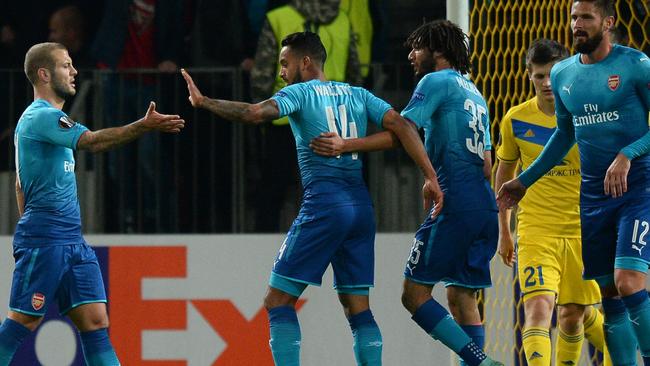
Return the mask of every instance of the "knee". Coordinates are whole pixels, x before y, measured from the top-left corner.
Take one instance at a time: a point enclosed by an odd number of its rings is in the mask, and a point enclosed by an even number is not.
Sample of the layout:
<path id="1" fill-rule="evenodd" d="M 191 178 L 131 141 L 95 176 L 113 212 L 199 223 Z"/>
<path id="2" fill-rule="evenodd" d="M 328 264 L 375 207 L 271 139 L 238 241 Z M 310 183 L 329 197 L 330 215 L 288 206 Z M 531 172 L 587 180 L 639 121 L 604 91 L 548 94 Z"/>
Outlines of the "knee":
<path id="1" fill-rule="evenodd" d="M 407 289 L 404 289 L 403 293 L 402 291 L 401 301 L 403 306 L 412 314 L 414 314 L 417 309 L 417 308 L 422 304 L 417 301 L 417 297 L 415 293 L 414 292 Z"/>
<path id="2" fill-rule="evenodd" d="M 88 317 L 84 323 L 83 329 L 79 329 L 82 331 L 93 331 L 101 329 L 108 328 L 110 324 L 107 314 L 99 314 Z"/>
<path id="3" fill-rule="evenodd" d="M 447 288 L 447 299 L 450 311 L 456 320 L 464 324 L 469 322 L 472 323 L 480 320 L 480 316 L 478 309 L 476 294 L 476 291 L 472 289 L 462 288 L 451 286 Z"/>
<path id="4" fill-rule="evenodd" d="M 645 274 L 640 272 L 629 270 L 617 270 L 615 274 L 615 285 L 618 292 L 621 296 L 628 296 L 633 294 L 645 288 L 646 276 Z"/>
<path id="5" fill-rule="evenodd" d="M 459 319 L 461 316 L 463 312 L 463 308 L 461 302 L 456 298 L 452 296 L 448 296 L 447 298 L 449 309 L 450 312 L 455 319 Z"/>
<path id="6" fill-rule="evenodd" d="M 552 312 L 554 304 L 554 300 L 545 296 L 542 295 L 530 298 L 525 303 L 525 319 L 526 326 L 544 327 L 545 328 L 550 327 Z"/>
<path id="7" fill-rule="evenodd" d="M 294 306 L 297 298 L 291 295 L 275 289 L 270 288 L 266 294 L 263 301 L 264 306 L 267 311 L 277 307 L 284 306 Z"/>
<path id="8" fill-rule="evenodd" d="M 575 334 L 579 332 L 583 323 L 583 318 L 585 311 L 585 307 L 581 305 L 569 304 L 570 305 L 560 306 L 558 310 L 558 318 L 560 325 L 560 329 L 564 332 L 570 334 Z"/>

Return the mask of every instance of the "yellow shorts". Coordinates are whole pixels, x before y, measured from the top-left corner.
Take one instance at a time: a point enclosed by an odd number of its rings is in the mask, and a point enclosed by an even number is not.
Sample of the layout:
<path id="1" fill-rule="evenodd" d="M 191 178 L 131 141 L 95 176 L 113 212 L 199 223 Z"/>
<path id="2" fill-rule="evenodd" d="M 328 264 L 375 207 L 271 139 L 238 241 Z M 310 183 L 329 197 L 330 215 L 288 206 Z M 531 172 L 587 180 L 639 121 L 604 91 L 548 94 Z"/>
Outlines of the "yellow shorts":
<path id="1" fill-rule="evenodd" d="M 601 299 L 599 288 L 594 280 L 586 281 L 582 279 L 583 266 L 581 252 L 581 238 L 546 237 L 540 236 L 519 236 L 517 243 L 517 261 L 519 281 L 524 300 L 539 295 L 554 293 L 557 297 L 557 305 L 572 304 L 589 305 L 599 303 Z"/>

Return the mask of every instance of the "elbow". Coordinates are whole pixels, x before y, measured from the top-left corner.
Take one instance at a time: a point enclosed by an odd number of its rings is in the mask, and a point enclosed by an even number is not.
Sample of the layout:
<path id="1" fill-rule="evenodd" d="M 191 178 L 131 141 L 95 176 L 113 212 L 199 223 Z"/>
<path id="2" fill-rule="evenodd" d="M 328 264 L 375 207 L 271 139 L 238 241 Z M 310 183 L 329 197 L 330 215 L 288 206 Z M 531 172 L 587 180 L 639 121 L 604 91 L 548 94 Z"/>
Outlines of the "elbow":
<path id="1" fill-rule="evenodd" d="M 245 111 L 243 115 L 243 122 L 247 123 L 248 124 L 258 125 L 263 123 L 267 121 L 267 120 L 260 110 L 251 106 L 245 110 Z"/>

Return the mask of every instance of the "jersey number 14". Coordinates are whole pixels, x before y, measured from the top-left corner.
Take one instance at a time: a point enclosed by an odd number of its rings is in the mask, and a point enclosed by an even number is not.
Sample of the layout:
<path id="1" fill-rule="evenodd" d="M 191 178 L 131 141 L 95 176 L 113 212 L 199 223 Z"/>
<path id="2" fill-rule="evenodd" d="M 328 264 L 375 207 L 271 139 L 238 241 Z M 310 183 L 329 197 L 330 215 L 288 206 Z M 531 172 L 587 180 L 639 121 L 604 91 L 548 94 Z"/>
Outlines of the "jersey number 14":
<path id="1" fill-rule="evenodd" d="M 340 134 L 341 138 L 346 139 L 357 138 L 358 136 L 357 127 L 355 122 L 351 121 L 348 123 L 346 106 L 342 104 L 338 106 L 338 111 L 340 122 L 341 129 Z M 328 126 L 330 132 L 339 133 L 336 123 L 336 119 L 332 105 L 325 107 Z M 352 153 L 351 156 L 353 160 L 358 160 L 358 153 Z M 338 155 L 337 158 L 341 158 Z"/>

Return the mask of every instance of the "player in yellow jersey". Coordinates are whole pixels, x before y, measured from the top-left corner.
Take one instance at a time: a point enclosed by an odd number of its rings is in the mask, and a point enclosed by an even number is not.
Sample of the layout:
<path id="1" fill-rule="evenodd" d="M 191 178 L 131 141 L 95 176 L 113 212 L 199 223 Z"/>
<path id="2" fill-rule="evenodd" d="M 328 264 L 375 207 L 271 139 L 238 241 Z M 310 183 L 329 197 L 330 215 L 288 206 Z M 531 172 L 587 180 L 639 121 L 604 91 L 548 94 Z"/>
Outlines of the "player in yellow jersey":
<path id="1" fill-rule="evenodd" d="M 528 190 L 527 194 L 519 204 L 517 232 L 517 264 L 520 286 L 523 294 L 525 319 L 522 337 L 528 366 L 550 366 L 552 355 L 549 332 L 554 306 L 558 306 L 559 335 L 556 344 L 556 365 L 577 365 L 585 336 L 598 349 L 603 350 L 604 340 L 602 314 L 590 305 L 600 302 L 600 293 L 595 281 L 582 280 L 581 237 L 579 208 L 580 162 L 578 151 L 575 145 L 564 159 Z M 531 45 L 526 56 L 527 73 L 534 86 L 536 97 L 509 109 L 500 124 L 501 144 L 497 151 L 498 165 L 495 184 L 497 192 L 502 184 L 514 178 L 518 166 L 525 170 L 537 158 L 555 129 L 554 99 L 550 83 L 550 71 L 554 64 L 568 56 L 568 51 L 557 42 L 541 38 Z M 499 215 L 499 241 L 498 252 L 506 265 L 511 266 L 515 263 L 515 246 L 510 230 L 510 210 L 500 210 Z M 611 363 L 606 355 L 606 365 Z"/>

